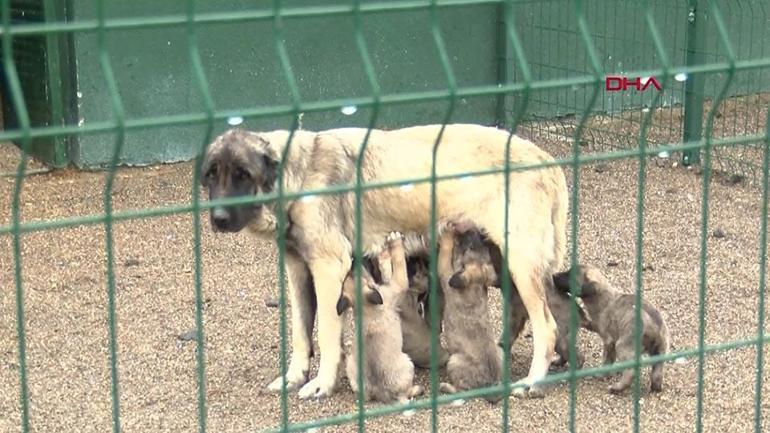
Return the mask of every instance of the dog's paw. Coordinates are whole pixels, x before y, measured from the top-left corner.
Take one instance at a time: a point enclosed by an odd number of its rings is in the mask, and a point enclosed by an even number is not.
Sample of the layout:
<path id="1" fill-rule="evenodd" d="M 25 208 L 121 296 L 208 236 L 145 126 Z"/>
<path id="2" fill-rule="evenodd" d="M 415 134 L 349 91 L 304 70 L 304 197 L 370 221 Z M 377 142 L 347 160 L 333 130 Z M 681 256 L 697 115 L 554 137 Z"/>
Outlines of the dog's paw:
<path id="1" fill-rule="evenodd" d="M 542 386 L 543 385 L 532 384 L 525 379 L 515 383 L 516 388 L 513 389 L 512 394 L 514 397 L 521 398 L 535 399 L 536 398 L 542 398 L 546 395 Z"/>
<path id="2" fill-rule="evenodd" d="M 614 384 L 609 386 L 608 389 L 609 393 L 615 395 L 622 395 L 624 392 L 626 388 L 623 384 L 616 383 Z"/>
<path id="3" fill-rule="evenodd" d="M 300 371 L 300 372 L 293 373 L 289 371 L 286 376 L 286 387 L 287 391 L 293 391 L 300 388 L 304 384 L 308 381 L 308 373 Z M 266 388 L 271 392 L 281 392 L 282 388 L 282 377 L 280 376 L 272 381 Z"/>
<path id="4" fill-rule="evenodd" d="M 321 399 L 332 395 L 334 390 L 334 383 L 328 383 L 322 380 L 318 376 L 304 385 L 299 392 L 299 397 L 302 399 Z"/>

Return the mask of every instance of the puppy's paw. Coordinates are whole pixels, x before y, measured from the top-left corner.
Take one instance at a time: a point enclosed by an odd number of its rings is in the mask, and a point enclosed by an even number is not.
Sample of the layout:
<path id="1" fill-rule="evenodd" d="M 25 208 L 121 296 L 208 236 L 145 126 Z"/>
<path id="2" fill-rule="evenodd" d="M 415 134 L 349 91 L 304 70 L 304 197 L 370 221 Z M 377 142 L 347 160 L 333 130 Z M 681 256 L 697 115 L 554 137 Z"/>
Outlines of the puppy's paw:
<path id="1" fill-rule="evenodd" d="M 317 376 L 302 387 L 299 392 L 299 397 L 302 399 L 321 399 L 332 395 L 334 391 L 334 383 L 328 383 Z"/>
<path id="2" fill-rule="evenodd" d="M 409 399 L 412 399 L 416 397 L 421 396 L 424 394 L 425 390 L 423 386 L 421 385 L 413 385 L 410 389 L 408 395 Z"/>
<path id="3" fill-rule="evenodd" d="M 440 224 L 437 231 L 437 235 L 439 240 L 439 245 L 449 246 L 450 244 L 453 245 L 455 236 L 454 225 L 452 222 L 445 222 Z"/>
<path id="4" fill-rule="evenodd" d="M 386 238 L 386 241 L 390 244 L 397 242 L 402 241 L 405 237 L 402 233 L 397 231 L 392 231 L 394 232 L 390 232 Z"/>
<path id="5" fill-rule="evenodd" d="M 378 261 L 381 263 L 385 263 L 390 262 L 391 258 L 391 253 L 389 249 L 390 248 L 385 248 L 377 255 Z"/>
<path id="6" fill-rule="evenodd" d="M 446 382 L 442 382 L 439 384 L 439 388 L 440 392 L 448 394 L 453 394 L 458 392 L 457 388 L 452 385 L 451 383 Z"/>
<path id="7" fill-rule="evenodd" d="M 626 388 L 623 384 L 617 383 L 614 384 L 609 386 L 608 389 L 609 393 L 615 395 L 622 395 L 624 392 Z"/>
<path id="8" fill-rule="evenodd" d="M 476 225 L 469 220 L 465 219 L 461 219 L 453 222 L 453 230 L 458 234 L 463 234 L 471 230 L 476 229 Z"/>

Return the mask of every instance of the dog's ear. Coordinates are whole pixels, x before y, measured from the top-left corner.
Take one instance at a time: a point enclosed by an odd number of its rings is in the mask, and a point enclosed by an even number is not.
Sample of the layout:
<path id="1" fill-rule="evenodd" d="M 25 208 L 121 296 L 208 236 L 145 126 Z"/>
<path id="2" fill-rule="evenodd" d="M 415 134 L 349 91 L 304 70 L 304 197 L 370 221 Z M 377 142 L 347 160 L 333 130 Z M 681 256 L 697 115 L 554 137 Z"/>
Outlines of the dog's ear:
<path id="1" fill-rule="evenodd" d="M 462 275 L 462 272 L 456 272 L 456 273 L 452 275 L 448 282 L 449 286 L 455 289 L 462 289 L 466 287 L 466 282 Z"/>
<path id="2" fill-rule="evenodd" d="M 373 305 L 382 305 L 383 303 L 383 299 L 380 293 L 377 289 L 371 288 L 367 290 L 367 292 L 365 296 L 366 301 Z"/>
<path id="3" fill-rule="evenodd" d="M 338 315 L 342 315 L 345 310 L 349 307 L 350 307 L 351 303 L 349 298 L 343 294 L 342 294 L 338 300 L 336 307 L 337 313 Z"/>
<path id="4" fill-rule="evenodd" d="M 264 153 L 262 156 L 262 163 L 264 168 L 262 176 L 262 183 L 261 187 L 263 191 L 268 193 L 274 191 L 276 183 L 278 179 L 278 173 L 280 162 L 268 153 Z"/>
<path id="5" fill-rule="evenodd" d="M 207 182 L 207 176 L 211 168 L 212 162 L 212 152 L 210 152 L 208 146 L 204 151 L 203 157 L 201 162 L 199 180 L 202 186 L 206 186 Z"/>

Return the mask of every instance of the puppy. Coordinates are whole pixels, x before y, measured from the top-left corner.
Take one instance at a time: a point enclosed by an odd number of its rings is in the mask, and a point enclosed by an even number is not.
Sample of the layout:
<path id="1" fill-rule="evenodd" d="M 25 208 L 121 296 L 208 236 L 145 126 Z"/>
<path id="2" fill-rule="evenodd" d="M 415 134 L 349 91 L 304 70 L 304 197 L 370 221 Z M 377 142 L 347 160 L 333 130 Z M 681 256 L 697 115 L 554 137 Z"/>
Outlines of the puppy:
<path id="1" fill-rule="evenodd" d="M 556 367 L 564 366 L 568 361 L 569 357 L 570 326 L 571 322 L 571 305 L 574 301 L 567 294 L 547 286 L 546 291 L 546 299 L 557 326 L 557 331 L 555 348 L 556 356 L 552 361 L 551 366 Z M 514 283 L 510 279 L 510 293 L 509 322 L 510 330 L 509 348 L 522 332 L 528 320 L 528 316 Z M 577 311 L 577 326 L 593 332 L 593 326 L 585 311 L 579 304 L 575 303 Z M 576 362 L 575 368 L 580 369 L 584 363 L 584 356 L 579 348 L 574 346 Z M 499 345 L 505 347 L 501 338 Z"/>
<path id="2" fill-rule="evenodd" d="M 413 385 L 414 367 L 408 355 L 402 352 L 402 338 L 397 307 L 408 287 L 406 263 L 401 234 L 391 233 L 387 240 L 388 247 L 378 256 L 379 268 L 384 285 L 376 285 L 372 276 L 362 268 L 363 320 L 362 334 L 364 341 L 363 379 L 365 399 L 388 403 L 394 401 L 405 402 L 423 392 L 422 386 Z M 342 292 L 337 304 L 337 312 L 340 316 L 348 308 L 354 306 L 355 292 L 355 279 L 352 268 L 343 283 Z M 358 346 L 354 344 L 353 351 L 347 358 L 346 371 L 351 387 L 358 393 L 358 379 L 357 362 Z"/>
<path id="3" fill-rule="evenodd" d="M 593 267 L 579 265 L 575 269 L 580 290 L 580 295 L 590 316 L 595 330 L 603 339 L 604 364 L 634 359 L 635 353 L 635 295 L 621 293 L 610 284 L 599 270 Z M 669 349 L 669 337 L 667 327 L 659 311 L 648 302 L 642 300 L 642 328 L 640 332 L 643 353 L 650 355 L 666 354 Z M 631 385 L 634 375 L 634 369 L 628 369 L 622 373 L 620 380 L 609 387 L 609 391 L 614 394 L 620 394 Z M 664 364 L 660 362 L 652 366 L 650 388 L 652 392 L 658 392 L 662 390 Z M 554 283 L 558 290 L 569 292 L 570 271 L 565 271 L 554 275 Z"/>
<path id="4" fill-rule="evenodd" d="M 407 258 L 407 267 L 409 278 L 409 288 L 402 298 L 399 307 L 403 340 L 403 350 L 412 360 L 415 366 L 421 368 L 430 368 L 430 355 L 431 329 L 432 323 L 429 305 L 429 272 L 427 258 L 420 256 Z M 438 368 L 444 367 L 448 361 L 449 355 L 445 348 L 437 341 Z M 441 330 L 442 302 L 443 298 L 439 287 L 436 293 L 438 300 L 438 313 L 439 319 L 438 330 L 439 334 Z"/>
<path id="5" fill-rule="evenodd" d="M 488 314 L 488 300 L 487 287 L 495 282 L 496 277 L 489 253 L 478 231 L 472 230 L 456 235 L 454 227 L 450 224 L 443 230 L 439 238 L 438 272 L 443 288 L 445 303 L 444 323 L 448 347 L 450 354 L 447 367 L 450 383 L 441 383 L 441 391 L 449 393 L 494 385 L 500 382 L 502 375 L 502 351 L 495 342 Z M 494 403 L 500 400 L 500 396 L 489 396 L 487 400 Z"/>

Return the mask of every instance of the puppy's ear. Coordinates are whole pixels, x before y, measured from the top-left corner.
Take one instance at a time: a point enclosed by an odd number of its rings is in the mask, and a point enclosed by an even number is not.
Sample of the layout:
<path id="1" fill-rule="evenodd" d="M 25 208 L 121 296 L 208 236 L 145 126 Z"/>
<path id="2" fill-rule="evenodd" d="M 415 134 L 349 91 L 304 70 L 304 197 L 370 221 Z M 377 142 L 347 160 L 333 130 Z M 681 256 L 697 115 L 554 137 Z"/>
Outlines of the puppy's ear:
<path id="1" fill-rule="evenodd" d="M 370 304 L 375 305 L 382 305 L 383 303 L 383 299 L 379 291 L 375 289 L 372 288 L 368 290 L 365 296 L 365 298 Z"/>
<path id="2" fill-rule="evenodd" d="M 554 285 L 557 290 L 566 294 L 570 294 L 570 271 L 563 271 L 565 272 L 560 272 L 553 275 L 552 279 Z"/>
<path id="3" fill-rule="evenodd" d="M 337 314 L 340 315 L 349 307 L 351 306 L 351 303 L 349 298 L 343 294 L 339 298 L 336 306 Z"/>
<path id="4" fill-rule="evenodd" d="M 461 272 L 456 272 L 458 273 L 453 274 L 448 283 L 450 287 L 454 288 L 455 289 L 462 289 L 466 287 L 466 282 L 464 278 L 463 277 Z"/>

